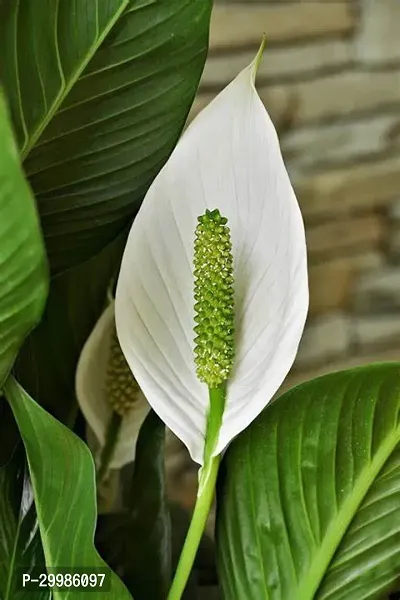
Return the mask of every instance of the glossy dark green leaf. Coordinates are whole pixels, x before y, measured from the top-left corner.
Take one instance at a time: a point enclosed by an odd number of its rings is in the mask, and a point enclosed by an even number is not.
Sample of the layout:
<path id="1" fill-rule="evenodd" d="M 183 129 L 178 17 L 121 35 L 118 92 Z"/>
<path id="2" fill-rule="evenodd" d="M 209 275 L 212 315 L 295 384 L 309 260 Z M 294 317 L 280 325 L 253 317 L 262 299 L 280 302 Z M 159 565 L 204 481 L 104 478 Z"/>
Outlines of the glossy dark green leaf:
<path id="1" fill-rule="evenodd" d="M 268 407 L 228 449 L 220 482 L 218 524 L 218 552 L 219 572 L 225 595 L 228 600 L 370 600 L 379 598 L 400 576 L 400 363 L 389 363 L 369 366 L 324 376 L 293 388 Z"/>
<path id="2" fill-rule="evenodd" d="M 98 255 L 53 279 L 46 308 L 41 322 L 26 341 L 18 358 L 16 372 L 19 380 L 24 387 L 37 401 L 63 422 L 73 425 L 77 409 L 75 394 L 75 372 L 80 353 L 85 342 L 106 304 L 108 288 L 117 275 L 126 235 L 122 234 L 111 244 L 102 250 Z"/>
<path id="3" fill-rule="evenodd" d="M 52 269 L 56 272 L 85 260 L 114 238 L 132 218 L 145 192 L 171 152 L 182 129 L 196 90 L 206 56 L 211 0 L 58 0 L 4 1 L 0 6 L 0 75 L 9 98 L 25 168 L 37 198 Z"/>
<path id="4" fill-rule="evenodd" d="M 110 571 L 98 554 L 93 544 L 96 516 L 95 471 L 93 461 L 89 450 L 82 441 L 35 402 L 11 376 L 7 379 L 4 390 L 7 399 L 11 406 L 24 442 L 32 485 L 46 565 L 53 568 L 68 567 L 72 572 L 81 569 L 100 569 L 110 576 L 110 589 L 107 593 L 107 600 L 130 600 L 131 596 L 116 575 Z M 75 600 L 84 600 L 87 596 L 87 590 L 74 590 L 73 596 L 70 589 L 61 591 L 53 587 L 53 600 L 64 600 L 71 598 Z"/>
<path id="5" fill-rule="evenodd" d="M 164 468 L 164 454 L 165 426 L 152 410 L 143 424 L 138 438 L 133 476 L 125 497 L 126 509 L 124 513 L 106 515 L 102 517 L 98 531 L 97 544 L 104 558 L 118 572 L 129 589 L 137 600 L 165 600 L 170 583 L 171 573 L 171 536 L 169 510 L 165 495 Z"/>
<path id="6" fill-rule="evenodd" d="M 0 89 L 0 388 L 14 361 L 19 348 L 26 335 L 38 321 L 44 306 L 47 291 L 48 279 L 46 260 L 37 214 L 33 197 L 22 170 L 8 117 L 8 113 L 4 99 Z"/>
<path id="7" fill-rule="evenodd" d="M 22 586 L 22 573 L 31 574 L 33 567 L 44 568 L 44 559 L 39 531 L 37 527 L 36 513 L 33 505 L 30 484 L 27 478 L 25 457 L 21 443 L 7 464 L 0 467 L 0 600 L 45 600 L 49 598 L 49 592 L 45 590 L 40 591 L 34 596 Z"/>

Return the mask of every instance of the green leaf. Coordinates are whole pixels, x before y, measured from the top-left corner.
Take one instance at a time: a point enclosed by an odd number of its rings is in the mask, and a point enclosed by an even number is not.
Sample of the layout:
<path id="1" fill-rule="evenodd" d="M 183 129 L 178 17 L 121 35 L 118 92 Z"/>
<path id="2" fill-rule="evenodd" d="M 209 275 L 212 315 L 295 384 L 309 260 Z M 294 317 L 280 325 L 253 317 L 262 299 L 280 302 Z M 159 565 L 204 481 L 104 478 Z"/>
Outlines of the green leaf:
<path id="1" fill-rule="evenodd" d="M 45 254 L 33 197 L 24 177 L 8 118 L 7 109 L 0 89 L 0 263 L 0 389 L 14 361 L 19 348 L 24 338 L 37 322 L 44 306 L 47 290 L 47 272 Z"/>
<path id="2" fill-rule="evenodd" d="M 114 238 L 133 217 L 147 189 L 174 147 L 194 97 L 207 52 L 211 0 L 114 0 L 85 2 L 74 0 L 19 0 L 0 4 L 0 76 L 9 98 L 25 168 L 37 198 L 52 269 L 58 271 L 85 260 Z"/>
<path id="3" fill-rule="evenodd" d="M 47 304 L 42 320 L 23 345 L 16 364 L 16 373 L 19 381 L 32 397 L 64 423 L 73 426 L 77 412 L 77 405 L 75 395 L 75 372 L 80 353 L 85 342 L 106 305 L 107 290 L 117 274 L 126 238 L 126 231 L 98 254 L 87 261 L 53 279 Z"/>
<path id="4" fill-rule="evenodd" d="M 11 406 L 24 442 L 32 484 L 46 564 L 49 568 L 67 567 L 72 570 L 100 568 L 111 577 L 111 589 L 107 594 L 107 600 L 129 600 L 131 597 L 121 581 L 108 568 L 96 551 L 93 543 L 96 517 L 95 473 L 93 461 L 89 450 L 71 431 L 52 417 L 31 398 L 26 393 L 13 378 L 9 376 L 5 385 L 5 394 Z M 53 588 L 53 600 L 63 600 L 71 597 L 71 590 L 60 591 Z M 74 591 L 73 600 L 85 600 L 87 591 Z"/>
<path id="5" fill-rule="evenodd" d="M 226 598 L 233 600 L 289 600 L 372 600 L 380 597 L 400 576 L 400 363 L 374 365 L 332 374 L 310 381 L 287 392 L 265 410 L 255 422 L 235 441 L 227 452 L 220 484 L 218 524 L 218 552 L 219 572 Z"/>
<path id="6" fill-rule="evenodd" d="M 25 590 L 21 587 L 22 573 L 32 573 L 32 567 L 44 567 L 44 559 L 34 506 L 31 503 L 31 490 L 29 482 L 26 476 L 26 466 L 24 453 L 21 444 L 8 463 L 0 468 L 0 599 L 5 600 L 27 600 L 32 599 L 32 593 Z M 44 600 L 49 598 L 49 592 L 43 591 L 35 595 L 35 600 Z"/>
<path id="7" fill-rule="evenodd" d="M 164 451 L 165 433 L 165 426 L 154 412 L 151 410 L 141 428 L 137 444 L 133 476 L 125 496 L 126 510 L 121 514 L 111 514 L 100 517 L 98 532 L 96 542 L 105 559 L 121 576 L 126 585 L 136 598 L 151 598 L 151 600 L 165 600 L 171 579 L 171 534 L 169 510 L 165 495 Z"/>

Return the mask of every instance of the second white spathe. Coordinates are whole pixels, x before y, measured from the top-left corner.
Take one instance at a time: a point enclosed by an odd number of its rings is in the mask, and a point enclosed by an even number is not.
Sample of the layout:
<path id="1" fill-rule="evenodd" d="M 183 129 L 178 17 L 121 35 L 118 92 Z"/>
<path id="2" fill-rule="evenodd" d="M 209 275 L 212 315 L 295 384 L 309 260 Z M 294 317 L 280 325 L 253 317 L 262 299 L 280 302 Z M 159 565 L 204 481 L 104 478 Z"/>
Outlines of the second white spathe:
<path id="1" fill-rule="evenodd" d="M 112 338 L 115 333 L 115 305 L 112 301 L 101 315 L 83 348 L 78 363 L 76 375 L 76 391 L 77 399 L 88 426 L 88 442 L 98 466 L 99 465 L 101 453 L 106 441 L 107 430 L 112 416 L 112 408 L 108 397 L 107 380 L 107 373 L 109 366 Z M 139 389 L 131 409 L 123 419 L 109 467 L 111 469 L 117 469 L 134 460 L 138 435 L 143 422 L 149 411 L 149 406 L 143 394 Z M 90 431 L 94 434 L 96 443 L 92 442 Z"/>

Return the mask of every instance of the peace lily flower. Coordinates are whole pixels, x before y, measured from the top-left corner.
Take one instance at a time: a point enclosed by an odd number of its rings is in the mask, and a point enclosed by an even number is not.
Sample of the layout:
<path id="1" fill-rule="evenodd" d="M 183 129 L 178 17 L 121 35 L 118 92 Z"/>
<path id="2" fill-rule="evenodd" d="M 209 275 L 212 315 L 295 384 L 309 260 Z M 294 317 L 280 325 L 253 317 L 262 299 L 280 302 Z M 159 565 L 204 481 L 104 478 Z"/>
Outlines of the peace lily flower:
<path id="1" fill-rule="evenodd" d="M 164 422 L 185 444 L 196 462 L 203 465 L 207 418 L 210 403 L 207 385 L 198 378 L 194 356 L 196 316 L 194 293 L 194 243 L 198 217 L 216 209 L 228 222 L 233 259 L 235 355 L 227 366 L 227 394 L 219 435 L 212 454 L 218 456 L 238 434 L 248 426 L 269 402 L 285 378 L 294 360 L 303 330 L 308 308 L 308 291 L 305 235 L 301 213 L 284 165 L 275 129 L 254 85 L 259 56 L 205 108 L 186 130 L 166 164 L 154 181 L 133 224 L 123 258 L 116 294 L 116 326 L 121 347 L 128 363 L 148 401 Z M 212 292 L 209 301 L 213 305 Z"/>
<path id="2" fill-rule="evenodd" d="M 78 402 L 89 427 L 88 441 L 95 456 L 96 464 L 100 464 L 107 437 L 110 433 L 110 424 L 115 423 L 116 427 L 111 427 L 111 436 L 114 432 L 116 440 L 112 445 L 107 467 L 111 469 L 118 469 L 135 458 L 136 443 L 140 428 L 150 408 L 127 364 L 120 348 L 116 334 L 114 310 L 114 302 L 111 302 L 98 320 L 81 353 L 76 374 L 76 391 Z M 96 439 L 93 443 L 92 431 Z"/>

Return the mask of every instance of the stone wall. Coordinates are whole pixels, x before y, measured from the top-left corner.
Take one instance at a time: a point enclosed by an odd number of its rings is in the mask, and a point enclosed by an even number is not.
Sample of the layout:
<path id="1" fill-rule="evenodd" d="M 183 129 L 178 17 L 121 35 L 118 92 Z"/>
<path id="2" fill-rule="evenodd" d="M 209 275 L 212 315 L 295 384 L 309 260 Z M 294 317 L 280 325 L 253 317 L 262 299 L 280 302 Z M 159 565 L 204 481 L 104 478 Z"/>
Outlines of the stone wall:
<path id="1" fill-rule="evenodd" d="M 215 2 L 209 55 L 193 114 L 202 107 L 253 58 L 265 31 L 268 45 L 258 76 L 258 90 L 279 132 L 286 163 L 302 208 L 308 241 L 311 303 L 308 324 L 297 359 L 288 383 L 325 371 L 365 362 L 400 358 L 400 0 L 394 0 L 236 1 Z"/>

